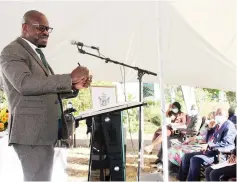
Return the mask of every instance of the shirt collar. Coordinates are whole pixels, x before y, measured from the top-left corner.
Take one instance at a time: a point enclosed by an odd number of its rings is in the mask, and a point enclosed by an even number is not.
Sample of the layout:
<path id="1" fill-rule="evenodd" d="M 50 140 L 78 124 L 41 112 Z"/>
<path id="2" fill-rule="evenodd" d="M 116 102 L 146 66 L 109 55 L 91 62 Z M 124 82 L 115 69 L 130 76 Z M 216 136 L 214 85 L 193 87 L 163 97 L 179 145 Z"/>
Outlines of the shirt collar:
<path id="1" fill-rule="evenodd" d="M 226 121 L 220 124 L 219 125 L 219 129 L 222 127 L 225 122 L 228 122 Z"/>
<path id="2" fill-rule="evenodd" d="M 38 54 L 35 49 L 38 47 L 36 46 L 26 39 L 25 38 L 21 38 L 27 42 L 37 55 L 38 55 Z"/>

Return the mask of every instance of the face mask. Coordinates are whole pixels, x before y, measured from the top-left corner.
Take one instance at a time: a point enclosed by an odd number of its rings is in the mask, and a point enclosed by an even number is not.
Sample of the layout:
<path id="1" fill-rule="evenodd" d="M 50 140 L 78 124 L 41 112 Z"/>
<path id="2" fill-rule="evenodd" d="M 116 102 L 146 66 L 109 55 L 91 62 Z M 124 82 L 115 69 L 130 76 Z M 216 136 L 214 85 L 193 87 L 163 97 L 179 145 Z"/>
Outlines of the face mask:
<path id="1" fill-rule="evenodd" d="M 206 120 L 205 123 L 208 124 L 210 123 L 210 120 Z"/>
<path id="2" fill-rule="evenodd" d="M 217 116 L 216 115 L 215 120 L 217 124 L 221 124 L 225 122 L 227 120 L 225 116 Z"/>
<path id="3" fill-rule="evenodd" d="M 198 114 L 198 111 L 196 110 L 191 110 L 190 112 L 191 116 L 194 116 Z"/>
<path id="4" fill-rule="evenodd" d="M 176 119 L 175 118 L 175 116 L 173 115 L 169 118 L 172 120 Z"/>
<path id="5" fill-rule="evenodd" d="M 179 110 L 176 108 L 175 108 L 171 110 L 175 113 L 178 113 Z"/>

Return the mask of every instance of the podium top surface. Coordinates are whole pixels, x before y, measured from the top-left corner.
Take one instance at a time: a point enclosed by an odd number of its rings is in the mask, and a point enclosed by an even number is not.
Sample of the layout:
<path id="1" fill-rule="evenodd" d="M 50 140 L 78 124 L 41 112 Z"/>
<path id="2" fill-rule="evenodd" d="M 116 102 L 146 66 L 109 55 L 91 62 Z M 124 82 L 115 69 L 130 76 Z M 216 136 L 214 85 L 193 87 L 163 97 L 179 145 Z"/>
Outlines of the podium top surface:
<path id="1" fill-rule="evenodd" d="M 104 107 L 100 107 L 102 108 L 88 110 L 84 112 L 81 112 L 80 115 L 76 116 L 75 119 L 76 120 L 83 120 L 87 118 L 92 117 L 103 114 L 106 114 L 118 111 L 122 111 L 125 110 L 142 106 L 147 105 L 146 103 L 142 102 L 122 102 L 124 103 L 119 103 L 112 105 L 111 105 Z"/>

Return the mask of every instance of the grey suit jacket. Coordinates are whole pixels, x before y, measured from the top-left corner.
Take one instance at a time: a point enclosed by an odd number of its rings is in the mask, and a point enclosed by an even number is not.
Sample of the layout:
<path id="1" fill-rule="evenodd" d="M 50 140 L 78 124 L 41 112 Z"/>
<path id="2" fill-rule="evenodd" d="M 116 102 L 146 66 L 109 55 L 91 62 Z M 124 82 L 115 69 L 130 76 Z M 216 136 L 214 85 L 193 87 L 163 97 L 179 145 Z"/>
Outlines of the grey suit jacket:
<path id="1" fill-rule="evenodd" d="M 8 100 L 10 114 L 9 125 L 9 144 L 14 143 L 28 145 L 52 145 L 57 141 L 58 133 L 58 111 L 59 113 L 58 104 L 62 104 L 60 94 L 65 94 L 65 98 L 72 94 L 71 85 L 71 78 L 70 74 L 55 75 L 50 67 L 51 72 L 45 68 L 42 62 L 28 43 L 21 38 L 18 38 L 8 45 L 1 51 L 0 62 L 2 73 L 3 84 Z M 66 139 L 67 135 L 67 130 L 62 130 L 66 133 L 62 134 Z M 67 126 L 63 120 L 63 127 Z"/>

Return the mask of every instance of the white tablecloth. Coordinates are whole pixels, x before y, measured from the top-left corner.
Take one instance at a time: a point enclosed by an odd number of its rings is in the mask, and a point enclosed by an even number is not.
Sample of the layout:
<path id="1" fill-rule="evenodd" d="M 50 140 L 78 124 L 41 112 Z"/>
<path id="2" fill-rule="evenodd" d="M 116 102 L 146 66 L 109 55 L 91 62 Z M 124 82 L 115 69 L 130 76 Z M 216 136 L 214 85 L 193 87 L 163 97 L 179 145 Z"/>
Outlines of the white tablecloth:
<path id="1" fill-rule="evenodd" d="M 16 181 L 18 182 L 23 181 L 23 176 L 20 162 L 13 148 L 13 147 L 8 146 L 8 135 L 4 136 L 4 137 L 0 138 L 0 177 L 1 181 Z M 59 148 L 55 148 L 54 164 L 53 168 L 52 181 L 58 182 L 62 181 L 63 182 L 67 181 L 67 175 L 65 171 L 67 164 L 67 150 L 65 149 Z"/>

